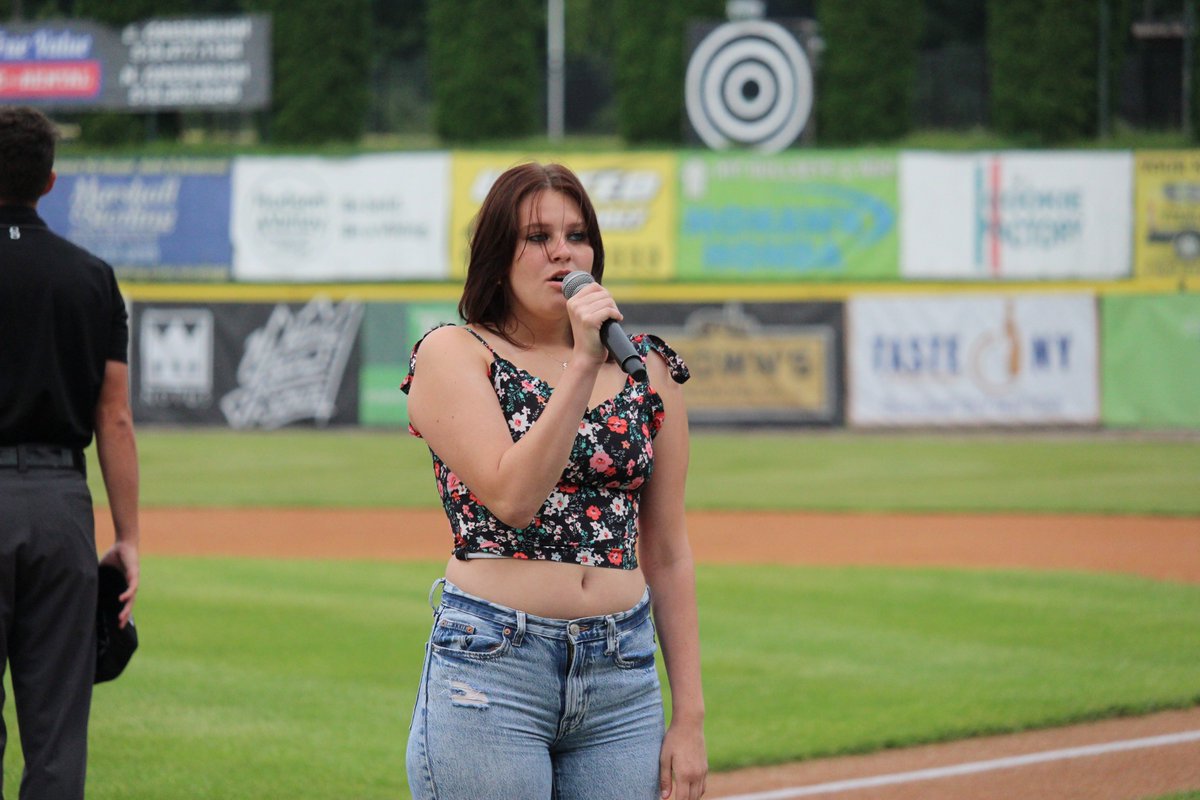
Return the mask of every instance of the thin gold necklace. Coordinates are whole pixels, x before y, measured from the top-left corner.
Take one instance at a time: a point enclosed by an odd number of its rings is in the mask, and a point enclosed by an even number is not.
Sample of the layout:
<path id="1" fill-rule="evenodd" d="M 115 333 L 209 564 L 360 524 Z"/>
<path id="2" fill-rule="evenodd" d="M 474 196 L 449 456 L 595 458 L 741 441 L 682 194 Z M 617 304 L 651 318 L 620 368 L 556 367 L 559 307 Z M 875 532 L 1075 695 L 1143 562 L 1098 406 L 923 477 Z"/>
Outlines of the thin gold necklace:
<path id="1" fill-rule="evenodd" d="M 569 360 L 561 360 L 556 358 L 556 357 L 544 352 L 540 352 L 539 354 L 553 361 L 559 365 L 562 372 L 565 372 L 569 364 Z"/>

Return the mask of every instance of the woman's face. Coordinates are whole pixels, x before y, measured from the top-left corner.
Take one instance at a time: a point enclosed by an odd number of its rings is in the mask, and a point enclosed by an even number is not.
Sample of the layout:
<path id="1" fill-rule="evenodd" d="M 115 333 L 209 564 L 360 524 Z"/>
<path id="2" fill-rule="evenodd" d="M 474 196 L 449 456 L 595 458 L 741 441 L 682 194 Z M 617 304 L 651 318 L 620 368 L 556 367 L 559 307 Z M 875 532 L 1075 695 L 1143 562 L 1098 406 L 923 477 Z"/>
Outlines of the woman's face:
<path id="1" fill-rule="evenodd" d="M 562 279 L 568 272 L 579 270 L 591 273 L 594 254 L 580 209 L 576 202 L 561 192 L 547 189 L 531 194 L 520 203 L 518 216 L 520 228 L 516 250 L 509 273 L 509 281 L 514 313 L 518 315 L 531 314 L 538 316 L 562 316 L 565 310 L 565 301 L 562 294 Z"/>

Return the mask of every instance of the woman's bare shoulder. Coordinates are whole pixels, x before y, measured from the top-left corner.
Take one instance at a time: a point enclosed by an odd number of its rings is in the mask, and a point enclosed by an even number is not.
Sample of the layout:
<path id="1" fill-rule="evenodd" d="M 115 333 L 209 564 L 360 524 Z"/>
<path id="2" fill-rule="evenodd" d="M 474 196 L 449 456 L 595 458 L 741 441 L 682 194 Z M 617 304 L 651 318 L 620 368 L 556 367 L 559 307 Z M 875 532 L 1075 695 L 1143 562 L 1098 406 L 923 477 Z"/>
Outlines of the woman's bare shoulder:
<path id="1" fill-rule="evenodd" d="M 466 327 L 457 325 L 446 325 L 431 330 L 424 338 L 419 353 L 437 353 L 443 355 L 456 355 L 470 353 L 488 355 L 488 351 L 485 345 Z"/>

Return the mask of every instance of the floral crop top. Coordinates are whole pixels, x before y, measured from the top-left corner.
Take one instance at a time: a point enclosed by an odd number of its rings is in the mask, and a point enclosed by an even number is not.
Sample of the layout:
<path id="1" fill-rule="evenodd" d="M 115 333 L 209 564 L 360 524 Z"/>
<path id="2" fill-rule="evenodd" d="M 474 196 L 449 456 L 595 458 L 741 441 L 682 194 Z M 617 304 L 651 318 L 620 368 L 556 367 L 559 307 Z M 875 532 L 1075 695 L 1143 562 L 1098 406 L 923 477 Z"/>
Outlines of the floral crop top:
<path id="1" fill-rule="evenodd" d="M 431 449 L 436 484 L 454 537 L 454 556 L 459 559 L 479 555 L 555 561 L 624 569 L 637 568 L 638 505 L 641 487 L 653 471 L 653 439 L 662 425 L 665 410 L 660 395 L 648 384 L 629 378 L 620 393 L 589 410 L 582 419 L 567 465 L 556 486 L 530 524 L 522 528 L 512 528 L 495 517 Z M 489 375 L 514 442 L 520 439 L 538 418 L 553 389 L 548 384 L 498 355 L 482 337 L 470 331 L 493 354 Z M 681 384 L 691 376 L 679 355 L 657 336 L 641 334 L 630 338 L 644 359 L 652 348 L 666 360 L 672 379 Z M 408 374 L 400 389 L 409 392 L 422 339 L 413 347 Z M 420 433 L 410 425 L 410 433 L 419 437 Z"/>

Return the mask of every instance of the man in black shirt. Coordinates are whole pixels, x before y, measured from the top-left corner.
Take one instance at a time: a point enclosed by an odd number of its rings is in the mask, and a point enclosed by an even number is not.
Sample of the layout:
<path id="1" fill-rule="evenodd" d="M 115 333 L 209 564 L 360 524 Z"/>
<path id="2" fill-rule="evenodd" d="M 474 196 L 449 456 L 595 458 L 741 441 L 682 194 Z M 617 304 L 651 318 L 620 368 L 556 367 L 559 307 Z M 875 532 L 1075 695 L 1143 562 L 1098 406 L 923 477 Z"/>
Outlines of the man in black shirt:
<path id="1" fill-rule="evenodd" d="M 101 560 L 122 569 L 130 586 L 122 597 L 121 626 L 129 623 L 139 578 L 138 478 L 136 446 L 128 394 L 127 315 L 111 266 L 51 232 L 35 211 L 38 202 L 54 186 L 53 158 L 58 133 L 47 117 L 32 109 L 0 106 L 0 670 L 10 669 L 25 765 L 19 800 L 81 800 L 84 796 L 88 720 L 96 661 L 95 619 L 98 581 L 93 509 L 84 474 L 83 452 L 94 435 L 117 541 Z M 0 759 L 8 737 L 0 717 Z"/>

